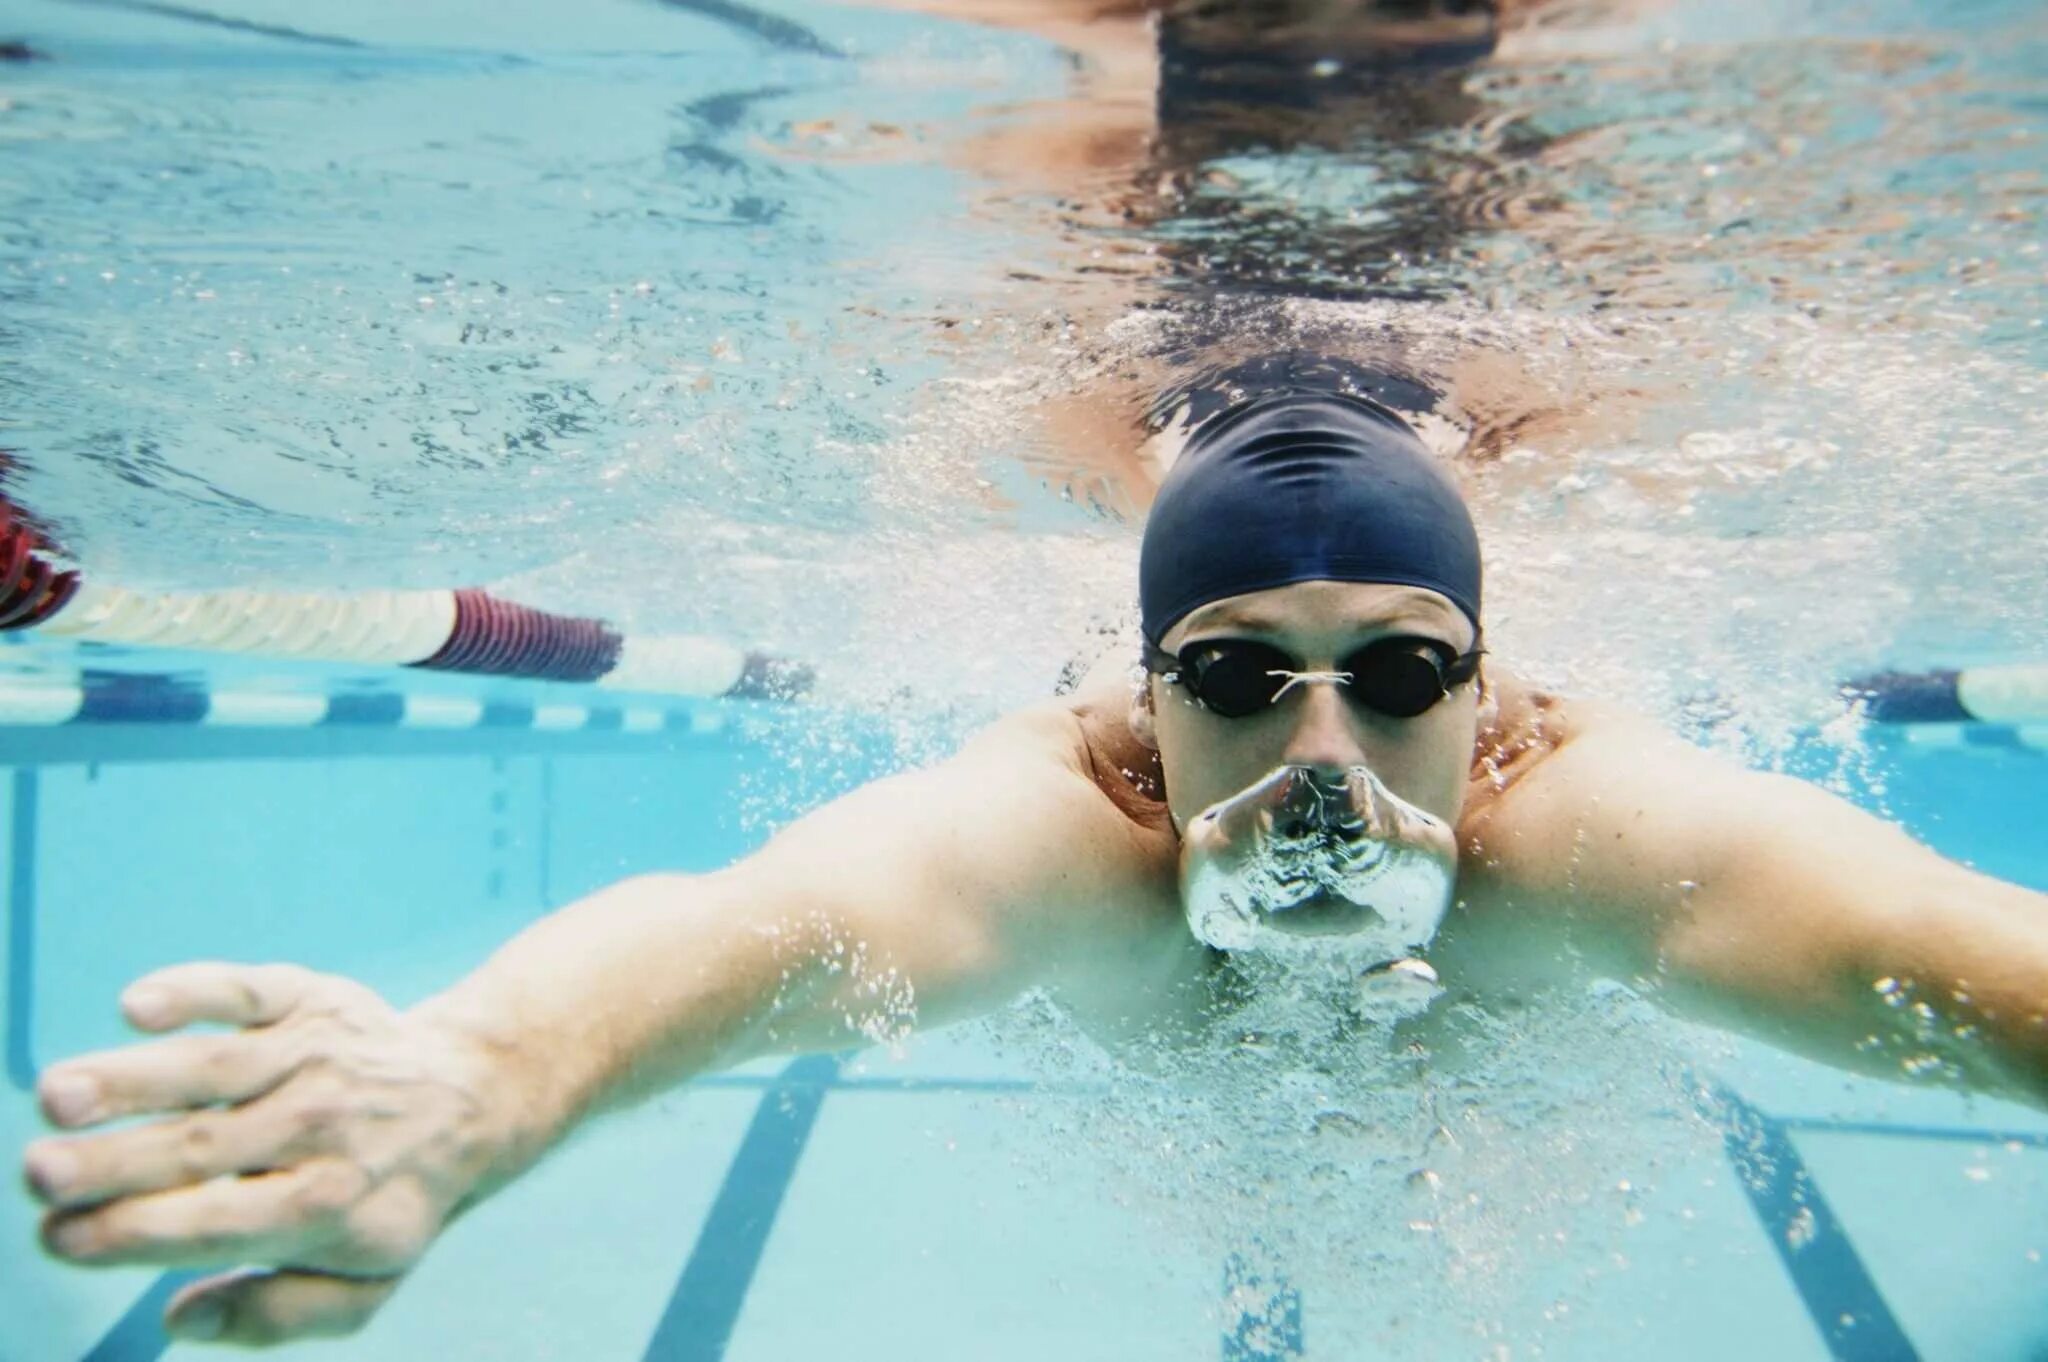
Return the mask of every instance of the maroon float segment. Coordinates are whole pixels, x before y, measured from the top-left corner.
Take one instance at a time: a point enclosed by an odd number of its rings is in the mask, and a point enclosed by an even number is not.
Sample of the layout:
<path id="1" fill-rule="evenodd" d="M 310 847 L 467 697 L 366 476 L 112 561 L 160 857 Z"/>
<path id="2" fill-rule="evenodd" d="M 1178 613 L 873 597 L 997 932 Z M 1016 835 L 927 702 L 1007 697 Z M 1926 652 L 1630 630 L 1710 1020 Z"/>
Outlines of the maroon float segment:
<path id="1" fill-rule="evenodd" d="M 594 681 L 616 666 L 622 638 L 600 621 L 561 616 L 500 600 L 479 589 L 456 590 L 456 623 L 446 643 L 434 656 L 413 665 L 429 668 L 568 681 Z"/>
<path id="2" fill-rule="evenodd" d="M 61 610 L 76 592 L 80 578 L 75 571 L 59 571 L 38 553 L 38 536 L 9 503 L 0 498 L 0 630 L 25 628 L 44 622 Z"/>

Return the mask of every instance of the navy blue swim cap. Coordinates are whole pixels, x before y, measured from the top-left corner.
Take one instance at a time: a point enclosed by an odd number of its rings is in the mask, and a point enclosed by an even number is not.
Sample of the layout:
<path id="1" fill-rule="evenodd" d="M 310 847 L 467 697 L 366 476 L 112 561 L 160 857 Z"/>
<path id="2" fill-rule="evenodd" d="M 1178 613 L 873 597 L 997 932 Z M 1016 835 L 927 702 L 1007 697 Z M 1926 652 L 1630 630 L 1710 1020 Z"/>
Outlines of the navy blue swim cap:
<path id="1" fill-rule="evenodd" d="M 1140 569 L 1141 614 L 1145 633 L 1155 644 L 1191 610 L 1226 597 L 1315 580 L 1416 586 L 1447 596 L 1478 628 L 1481 598 L 1481 564 L 1476 530 L 1460 495 L 1411 427 L 1386 406 L 1344 392 L 1274 392 L 1217 415 L 1196 430 L 1161 488 L 1144 528 Z"/>

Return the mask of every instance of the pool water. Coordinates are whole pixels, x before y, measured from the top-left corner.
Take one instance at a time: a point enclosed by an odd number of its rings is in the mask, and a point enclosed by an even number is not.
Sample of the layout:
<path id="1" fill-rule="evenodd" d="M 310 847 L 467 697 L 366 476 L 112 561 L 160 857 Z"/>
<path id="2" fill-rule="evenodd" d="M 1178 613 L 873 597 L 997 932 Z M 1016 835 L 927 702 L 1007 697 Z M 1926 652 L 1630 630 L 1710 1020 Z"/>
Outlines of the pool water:
<path id="1" fill-rule="evenodd" d="M 288 959 L 361 978 L 398 1003 L 426 997 L 537 915 L 632 871 L 721 866 L 809 806 L 1032 699 L 1125 605 L 1143 496 L 1120 462 L 1047 434 L 1068 396 L 1102 386 L 1127 418 L 1139 387 L 1200 366 L 1219 333 L 1387 349 L 1449 393 L 1472 437 L 1459 462 L 1489 549 L 1490 641 L 1538 680 L 1635 704 L 1752 763 L 1807 774 L 1987 872 L 2048 889 L 2046 756 L 2011 733 L 1874 727 L 1843 716 L 1837 683 L 1864 670 L 2048 657 L 2040 510 L 2048 490 L 2040 204 L 2048 23 L 2018 3 L 1550 6 L 1493 59 L 1338 137 L 1203 129 L 1196 163 L 1093 166 L 1060 191 L 1007 154 L 1070 112 L 1075 66 L 1050 37 L 850 7 L 645 2 L 303 6 L 4 0 L 0 27 L 49 59 L 0 65 L 0 483 L 88 570 L 139 588 L 444 586 L 470 583 L 649 634 L 709 633 L 816 663 L 817 702 L 783 707 L 625 697 L 668 716 L 649 730 L 546 732 L 511 722 L 436 734 L 105 723 L 0 729 L 6 916 L 4 1147 L 30 1138 L 37 1067 L 123 1038 L 113 1000 L 136 974 L 183 958 Z M 1619 989 L 1500 1009 L 1472 1066 L 1329 1095 L 1318 1072 L 1124 1073 L 1038 1005 L 875 1052 L 754 1065 L 599 1123 L 449 1231 L 365 1333 L 286 1354 L 396 1358 L 1533 1358 L 2034 1359 L 2048 1346 L 2048 1118 L 2006 1103 L 1848 1077 L 1655 1016 Z M 176 1353 L 154 1324 L 174 1277 L 60 1268 L 35 1251 L 30 1201 L 0 1196 L 0 1362 L 142 1359 Z M 171 675 L 185 687 L 450 696 L 508 714 L 612 702 L 584 689 L 6 640 L 0 682 Z"/>
<path id="2" fill-rule="evenodd" d="M 1519 1248 L 1479 1235 L 1433 1264 L 1311 1261 L 1279 1267 L 1291 1293 L 1276 1328 L 1246 1342 L 1220 1254 L 1200 1235 L 1166 1234 L 1200 1207 L 1152 1205 L 1142 1152 L 1100 1147 L 1111 1079 L 1000 1023 L 922 1037 L 902 1051 L 774 1063 L 697 1084 L 584 1132 L 535 1172 L 454 1226 L 370 1329 L 349 1342 L 303 1345 L 309 1356 L 539 1358 L 1027 1357 L 1182 1358 L 1537 1356 L 2031 1358 L 2048 1338 L 2040 1226 L 2048 1206 L 2048 1120 L 2030 1110 L 1842 1077 L 1756 1048 L 1658 1043 L 1713 1070 L 1654 1084 L 1665 1109 L 1638 1108 L 1624 1091 L 1516 1133 L 1551 1150 L 1544 1197 L 1504 1203 L 1499 1231 L 1531 1238 Z M 646 752 L 56 764 L 16 770 L 9 785 L 6 1140 L 18 1144 L 36 1125 L 23 1083 L 36 1064 L 122 1039 L 111 999 L 131 976 L 176 958 L 294 959 L 355 976 L 402 1003 L 432 992 L 537 913 L 633 870 L 721 865 L 757 838 L 745 815 L 791 766 L 794 739 L 720 734 L 650 739 Z M 0 1279 L 7 1359 L 141 1359 L 173 1353 L 153 1323 L 167 1286 L 154 1271 L 62 1269 L 34 1254 L 28 1199 L 4 1200 L 9 1269 Z M 2024 883 L 2048 884 L 2040 844 L 2015 835 L 2043 816 L 2039 753 L 1903 749 L 1881 760 L 1890 797 L 1936 845 Z M 888 760 L 887 745 L 840 732 L 841 781 Z M 1365 1236 L 1417 1239 L 1430 1213 L 1414 1207 Z M 1443 1165 L 1442 1196 L 1487 1178 L 1481 1151 L 1470 1168 Z M 1458 1274 L 1477 1311 L 1444 1304 L 1442 1281 Z M 1697 1115 L 1668 1105 L 1701 1088 L 1719 1094 Z M 1436 1161 L 1403 1148 L 1391 1165 L 1410 1172 Z M 1626 1120 L 1639 1126 L 1603 1147 L 1600 1125 Z M 1484 1279 L 1492 1269 L 1517 1287 L 1507 1300 Z M 1305 1241 L 1358 1226 L 1304 1226 Z"/>

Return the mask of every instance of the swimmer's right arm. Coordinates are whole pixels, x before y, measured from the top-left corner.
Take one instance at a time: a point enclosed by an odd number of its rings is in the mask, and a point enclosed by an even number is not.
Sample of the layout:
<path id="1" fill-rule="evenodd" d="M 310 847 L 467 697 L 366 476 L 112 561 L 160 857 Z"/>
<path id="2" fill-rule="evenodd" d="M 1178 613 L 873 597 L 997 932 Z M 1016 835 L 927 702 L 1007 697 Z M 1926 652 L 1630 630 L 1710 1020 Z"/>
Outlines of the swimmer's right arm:
<path id="1" fill-rule="evenodd" d="M 182 965 L 140 979 L 122 998 L 131 1022 L 157 1033 L 208 1020 L 240 1030 L 178 1036 L 54 1064 L 39 1083 L 46 1114 L 68 1133 L 32 1144 L 25 1163 L 31 1189 L 49 1205 L 43 1242 L 70 1262 L 212 1269 L 255 1263 L 262 1270 L 210 1276 L 182 1289 L 166 1312 L 175 1334 L 254 1345 L 354 1330 L 376 1311 L 447 1221 L 529 1166 L 585 1117 L 714 1068 L 777 1052 L 841 1047 L 994 1008 L 1029 987 L 1114 968 L 1121 929 L 1100 907 L 1131 860 L 1084 774 L 1059 758 L 1061 718 L 1041 713 L 1002 723 L 942 765 L 868 786 L 800 820 L 747 860 L 713 874 L 636 876 L 538 921 L 452 989 L 402 1012 L 354 982 L 289 966 Z M 111 1131 L 88 1129 L 134 1115 L 152 1119 Z"/>
<path id="2" fill-rule="evenodd" d="M 1095 812 L 1102 796 L 1076 768 L 1049 757 L 1066 741 L 1048 712 L 999 724 L 941 765 L 875 782 L 815 811 L 730 868 L 705 875 L 648 875 L 621 882 L 543 920 L 505 946 L 485 967 L 422 1009 L 513 1057 L 533 1088 L 527 1099 L 545 1132 L 565 1127 L 587 1112 L 617 1106 L 706 1072 L 764 1056 L 855 1047 L 994 1010 L 1035 985 L 1056 985 L 1093 967 L 1119 920 L 1095 911 L 1129 858 L 1115 842 L 1121 829 Z"/>

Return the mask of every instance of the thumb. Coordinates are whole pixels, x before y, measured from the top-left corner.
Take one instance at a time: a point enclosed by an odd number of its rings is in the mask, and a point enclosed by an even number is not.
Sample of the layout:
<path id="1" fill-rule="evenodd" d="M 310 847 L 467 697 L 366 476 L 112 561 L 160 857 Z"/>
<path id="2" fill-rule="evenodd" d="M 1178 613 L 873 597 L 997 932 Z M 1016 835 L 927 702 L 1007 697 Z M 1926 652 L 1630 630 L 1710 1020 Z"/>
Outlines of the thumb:
<path id="1" fill-rule="evenodd" d="M 400 1277 L 362 1278 L 288 1271 L 246 1271 L 213 1276 L 184 1287 L 171 1301 L 165 1316 L 168 1332 L 181 1341 L 266 1345 L 307 1337 L 344 1335 L 359 1329 L 394 1292 Z"/>

